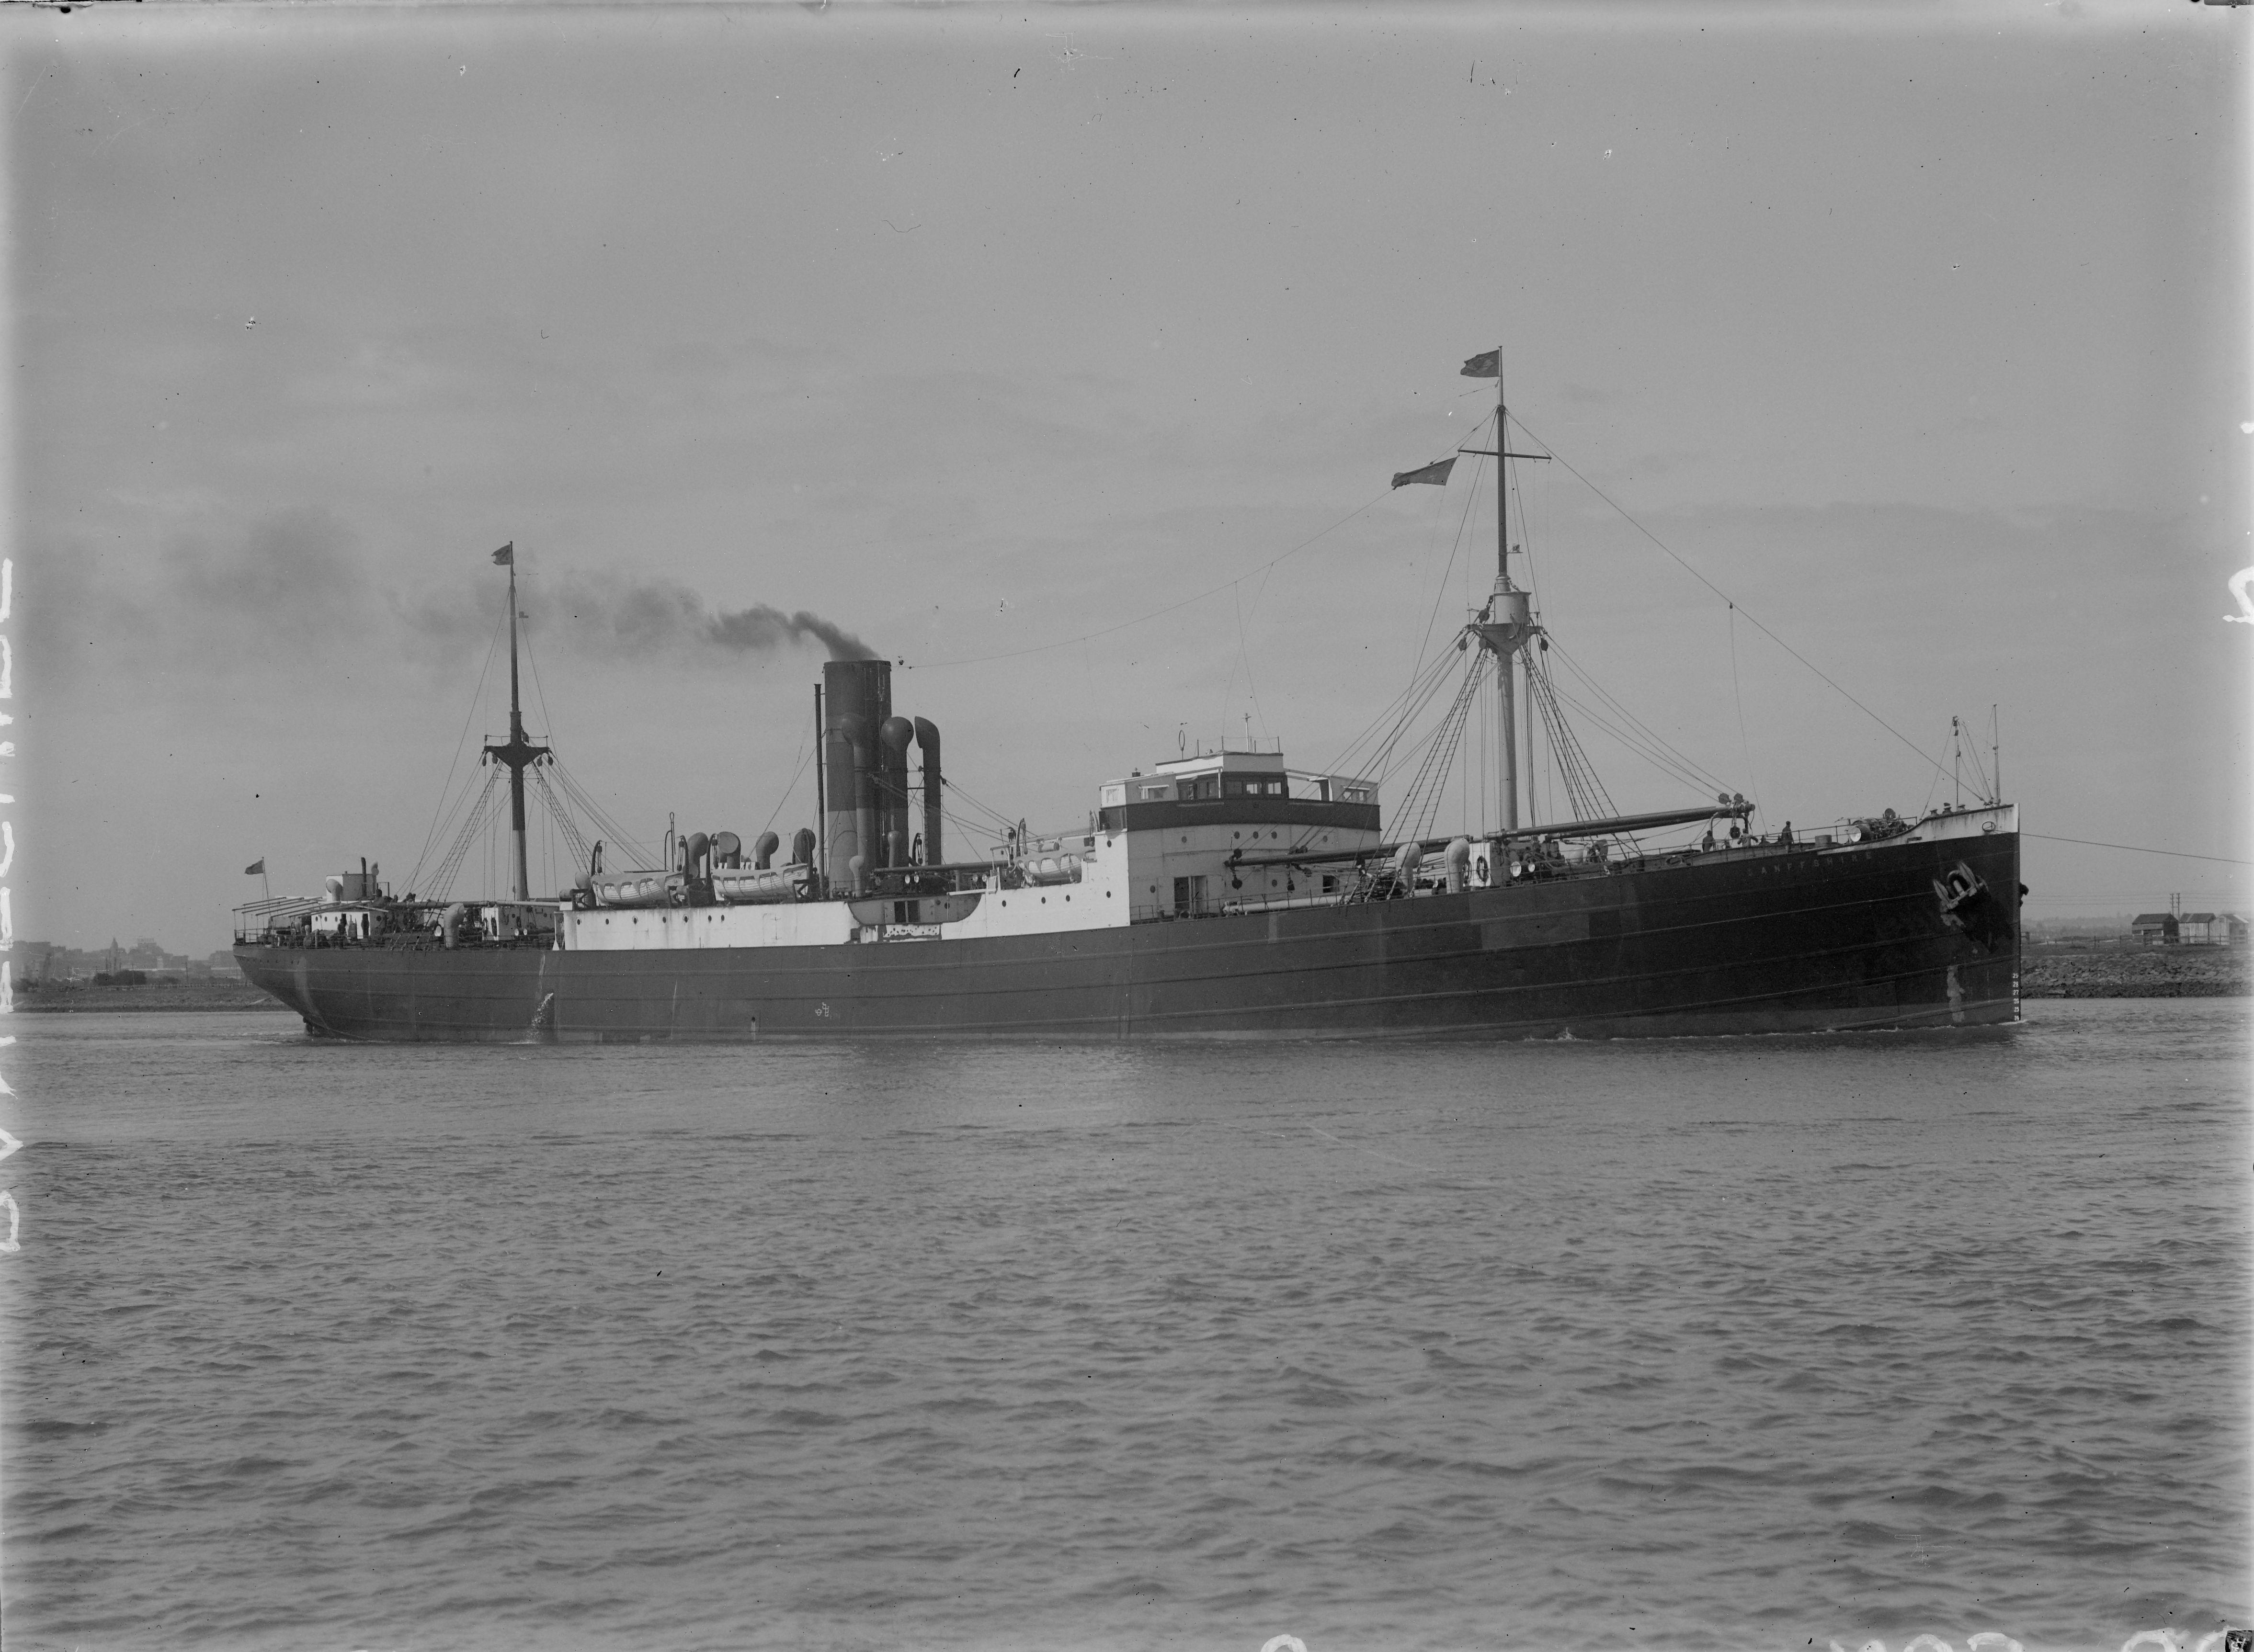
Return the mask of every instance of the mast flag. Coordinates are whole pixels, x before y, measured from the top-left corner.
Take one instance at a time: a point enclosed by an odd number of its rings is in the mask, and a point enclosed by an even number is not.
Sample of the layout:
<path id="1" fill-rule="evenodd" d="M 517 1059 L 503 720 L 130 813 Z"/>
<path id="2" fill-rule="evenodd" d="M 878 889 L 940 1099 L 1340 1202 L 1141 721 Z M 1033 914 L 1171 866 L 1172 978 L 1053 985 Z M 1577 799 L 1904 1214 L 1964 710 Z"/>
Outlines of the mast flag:
<path id="1" fill-rule="evenodd" d="M 493 552 L 493 561 L 495 565 L 514 566 L 514 555 L 513 542 Z"/>
<path id="2" fill-rule="evenodd" d="M 244 875 L 264 875 L 266 869 L 262 858 L 244 869 Z"/>
<path id="3" fill-rule="evenodd" d="M 1446 485 L 1455 459 L 1452 456 L 1418 469 L 1394 474 L 1391 485 L 1395 489 L 1409 484 Z"/>
<path id="4" fill-rule="evenodd" d="M 1501 377 L 1499 348 L 1475 356 L 1466 360 L 1460 370 L 1460 376 L 1483 377 Z"/>

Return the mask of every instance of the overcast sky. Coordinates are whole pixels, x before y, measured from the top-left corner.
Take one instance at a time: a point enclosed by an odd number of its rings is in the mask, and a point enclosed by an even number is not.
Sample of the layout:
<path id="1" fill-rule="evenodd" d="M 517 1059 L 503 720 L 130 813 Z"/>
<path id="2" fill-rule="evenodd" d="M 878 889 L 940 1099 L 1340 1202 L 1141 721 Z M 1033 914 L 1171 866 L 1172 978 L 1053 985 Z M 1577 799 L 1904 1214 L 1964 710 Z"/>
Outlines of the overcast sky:
<path id="1" fill-rule="evenodd" d="M 2244 15 L 2224 8 L 2054 3 L 1944 9 L 732 9 L 317 11 L 103 7 L 9 17 L 19 937 L 214 948 L 263 857 L 278 894 L 368 856 L 402 883 L 424 850 L 460 743 L 503 730 L 487 648 L 506 602 L 491 550 L 515 542 L 540 677 L 528 720 L 629 830 L 811 823 L 803 751 L 822 645 L 709 622 L 757 605 L 821 617 L 895 660 L 898 708 L 937 720 L 962 795 L 1041 827 L 1082 821 L 1099 782 L 1223 735 L 1279 737 L 1294 766 L 1323 768 L 1376 717 L 1492 578 L 1491 492 L 1387 486 L 1390 474 L 1447 452 L 1493 405 L 1460 362 L 1500 344 L 1515 411 L 1640 529 L 1555 465 L 1525 467 L 1543 618 L 1572 660 L 1698 764 L 1800 827 L 1946 796 L 1950 715 L 2002 728 L 2004 782 L 2032 833 L 2245 857 L 2249 627 L 2222 623 L 2250 543 Z M 2254 904 L 2243 868 L 2030 840 L 2035 914 Z M 1699 794 L 1585 729 L 1621 808 L 1667 808 Z M 1759 632 L 1756 620 L 1855 696 L 1867 715 Z"/>

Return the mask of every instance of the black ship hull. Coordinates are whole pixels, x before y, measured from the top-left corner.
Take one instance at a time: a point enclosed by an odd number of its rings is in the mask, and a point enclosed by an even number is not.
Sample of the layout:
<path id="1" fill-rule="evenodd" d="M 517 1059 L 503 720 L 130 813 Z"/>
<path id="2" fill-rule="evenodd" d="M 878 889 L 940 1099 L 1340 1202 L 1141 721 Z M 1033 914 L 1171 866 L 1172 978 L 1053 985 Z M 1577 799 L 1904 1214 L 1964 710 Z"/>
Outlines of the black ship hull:
<path id="1" fill-rule="evenodd" d="M 1670 1036 L 2011 1024 L 2019 1018 L 2019 837 L 2001 831 L 1987 836 L 1699 856 L 1607 875 L 1350 905 L 1312 906 L 1029 935 L 698 949 L 574 950 L 508 946 L 240 944 L 235 954 L 246 977 L 300 1012 L 314 1034 L 370 1040 L 598 1042 L 906 1037 L 1119 1039 L 1150 1037 L 1466 1035 L 1514 1038 Z"/>

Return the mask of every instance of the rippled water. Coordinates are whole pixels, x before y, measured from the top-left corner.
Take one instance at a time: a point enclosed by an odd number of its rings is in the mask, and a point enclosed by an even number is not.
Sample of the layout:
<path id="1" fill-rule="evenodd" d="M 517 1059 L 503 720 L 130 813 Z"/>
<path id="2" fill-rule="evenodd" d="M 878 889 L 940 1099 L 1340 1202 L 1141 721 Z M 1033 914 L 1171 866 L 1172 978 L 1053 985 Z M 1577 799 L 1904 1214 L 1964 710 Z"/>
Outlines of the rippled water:
<path id="1" fill-rule="evenodd" d="M 421 1049 L 315 1045 L 280 1015 L 18 1017 L 5 1124 L 33 1144 L 0 1175 L 22 1210 L 21 1250 L 6 1256 L 5 1562 L 10 1647 L 1206 1647 L 1253 1651 L 1285 1632 L 1315 1652 L 1395 1647 L 1815 1646 L 1999 1630 L 2035 1646 L 2107 1647 L 2154 1627 L 2192 1639 L 2250 1611 L 2247 1010 L 2237 1001 L 2037 1003 L 2019 1034 L 1558 1045 Z"/>

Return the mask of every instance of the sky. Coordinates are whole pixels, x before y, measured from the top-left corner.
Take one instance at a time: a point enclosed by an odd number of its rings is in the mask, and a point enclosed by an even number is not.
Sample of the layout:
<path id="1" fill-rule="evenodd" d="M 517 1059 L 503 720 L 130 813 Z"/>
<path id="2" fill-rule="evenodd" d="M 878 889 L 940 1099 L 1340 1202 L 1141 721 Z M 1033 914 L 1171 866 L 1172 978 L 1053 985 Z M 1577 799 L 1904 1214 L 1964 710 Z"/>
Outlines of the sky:
<path id="1" fill-rule="evenodd" d="M 1961 7 L 948 7 L 74 8 L 6 18 L 8 250 L 17 934 L 85 947 L 147 935 L 197 954 L 227 944 L 230 906 L 262 892 L 306 892 L 363 856 L 427 889 L 481 741 L 506 732 L 503 542 L 514 544 L 529 648 L 526 720 L 611 817 L 646 844 L 666 829 L 790 831 L 814 818 L 807 735 L 828 626 L 895 662 L 895 707 L 939 724 L 961 807 L 1056 830 L 1082 823 L 1102 781 L 1223 738 L 1278 740 L 1294 767 L 1328 768 L 1481 601 L 1494 569 L 1491 476 L 1392 490 L 1390 477 L 1467 444 L 1495 391 L 1458 366 L 1499 346 L 1513 413 L 1557 460 L 1517 466 L 1538 608 L 1562 654 L 1709 776 L 1798 828 L 1951 798 L 1952 716 L 2021 807 L 2034 915 L 2250 906 L 2248 626 L 2224 622 L 2250 543 L 2246 29 L 2232 8 L 2061 1 Z M 1581 738 L 1623 810 L 1695 804 L 1704 790 L 1585 725 Z M 477 843 L 454 892 L 499 887 L 500 857 Z M 570 875 L 552 832 L 535 844 L 536 885 Z M 1480 822 L 1477 763 L 1441 820 Z M 2206 861 L 2077 846 L 2067 837 L 2184 851 Z"/>

